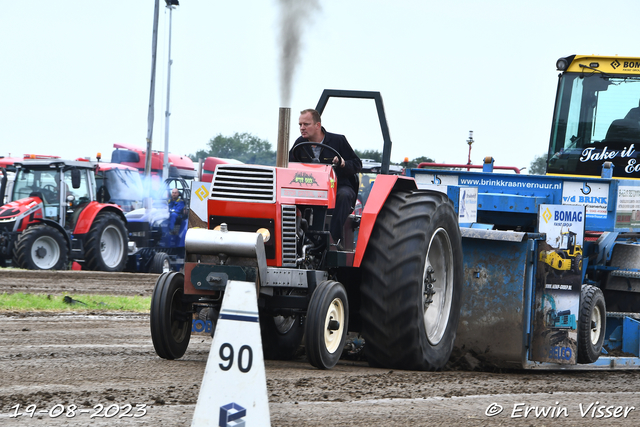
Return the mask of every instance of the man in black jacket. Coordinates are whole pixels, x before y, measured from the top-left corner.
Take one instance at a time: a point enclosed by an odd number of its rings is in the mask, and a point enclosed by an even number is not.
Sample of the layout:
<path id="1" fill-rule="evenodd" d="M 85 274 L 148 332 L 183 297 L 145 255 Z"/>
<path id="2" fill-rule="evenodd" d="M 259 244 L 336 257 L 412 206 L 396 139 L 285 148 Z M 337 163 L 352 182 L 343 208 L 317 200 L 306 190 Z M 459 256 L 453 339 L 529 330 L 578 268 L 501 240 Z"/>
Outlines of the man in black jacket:
<path id="1" fill-rule="evenodd" d="M 343 227 L 354 205 L 359 185 L 357 174 L 362 168 L 362 163 L 348 142 L 345 136 L 328 132 L 322 127 L 320 115 L 316 110 L 308 109 L 302 111 L 299 120 L 301 136 L 295 142 L 289 154 L 289 162 L 297 161 L 292 154 L 294 146 L 302 142 L 313 142 L 319 145 L 315 147 L 302 147 L 298 151 L 298 156 L 301 161 L 310 163 L 317 162 L 334 164 L 337 177 L 337 187 L 336 202 L 330 225 L 330 233 L 339 250 L 343 248 Z M 341 156 L 342 160 L 330 150 L 321 148 L 323 144 L 336 150 Z"/>

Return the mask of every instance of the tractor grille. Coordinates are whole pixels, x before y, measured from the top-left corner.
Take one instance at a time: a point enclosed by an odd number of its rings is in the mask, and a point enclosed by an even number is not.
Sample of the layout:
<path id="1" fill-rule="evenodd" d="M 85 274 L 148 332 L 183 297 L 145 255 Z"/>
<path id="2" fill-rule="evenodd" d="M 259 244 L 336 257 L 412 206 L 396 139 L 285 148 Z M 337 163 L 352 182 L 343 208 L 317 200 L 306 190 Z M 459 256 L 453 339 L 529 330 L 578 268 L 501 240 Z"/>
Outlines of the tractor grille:
<path id="1" fill-rule="evenodd" d="M 4 231 L 9 232 L 15 231 L 14 230 L 14 229 L 16 222 L 15 218 L 13 218 L 9 220 L 0 220 L 0 232 Z"/>
<path id="2" fill-rule="evenodd" d="M 235 201 L 267 203 L 275 203 L 275 169 L 272 167 L 268 167 L 237 165 L 217 165 L 216 169 L 212 182 L 210 196 L 211 199 Z"/>
<path id="3" fill-rule="evenodd" d="M 296 244 L 296 206 L 292 205 L 282 205 L 282 225 L 281 229 L 282 235 L 282 266 L 296 266 L 296 259 L 297 255 Z"/>

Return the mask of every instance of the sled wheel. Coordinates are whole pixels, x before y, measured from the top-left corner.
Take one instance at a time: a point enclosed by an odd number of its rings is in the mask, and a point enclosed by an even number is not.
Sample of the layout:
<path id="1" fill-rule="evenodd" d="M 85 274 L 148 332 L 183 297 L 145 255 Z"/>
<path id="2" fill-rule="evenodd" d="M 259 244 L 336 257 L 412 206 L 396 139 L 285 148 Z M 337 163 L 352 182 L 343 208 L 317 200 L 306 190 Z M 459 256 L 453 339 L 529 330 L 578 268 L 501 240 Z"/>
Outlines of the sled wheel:
<path id="1" fill-rule="evenodd" d="M 123 220 L 116 214 L 112 212 L 101 212 L 96 217 L 87 235 L 85 243 L 85 261 L 86 265 L 89 270 L 116 272 L 122 271 L 126 265 L 127 257 L 127 232 Z"/>
<path id="2" fill-rule="evenodd" d="M 298 349 L 301 345 L 304 333 L 304 326 L 303 317 L 299 314 L 288 316 L 273 316 L 265 312 L 260 312 L 260 321 L 264 358 L 268 360 L 290 360 L 294 358 Z"/>
<path id="3" fill-rule="evenodd" d="M 162 273 L 171 272 L 171 263 L 169 255 L 163 252 L 157 252 L 154 256 L 151 262 L 149 272 L 158 274 Z"/>
<path id="4" fill-rule="evenodd" d="M 182 357 L 186 351 L 190 340 L 192 324 L 191 308 L 189 304 L 183 301 L 184 289 L 184 277 L 182 273 L 170 272 L 161 274 L 158 278 L 151 298 L 150 323 L 152 341 L 157 354 L 162 358 L 171 360 Z"/>
<path id="5" fill-rule="evenodd" d="M 590 363 L 597 361 L 602 350 L 606 327 L 606 307 L 604 297 L 602 291 L 597 287 L 590 285 L 583 285 L 581 291 L 581 296 L 578 331 L 578 362 L 583 364 Z"/>
<path id="6" fill-rule="evenodd" d="M 62 270 L 67 268 L 68 258 L 68 249 L 65 237 L 60 231 L 50 226 L 44 224 L 40 224 L 28 228 L 20 234 L 15 245 L 13 257 L 13 261 L 17 267 L 32 270 Z"/>
<path id="7" fill-rule="evenodd" d="M 363 323 L 362 335 L 365 339 L 368 362 L 373 366 L 412 370 L 432 370 L 441 369 L 449 359 L 453 346 L 460 314 L 463 272 L 461 238 L 453 205 L 445 195 L 433 192 L 413 191 L 401 191 L 390 194 L 377 219 L 363 259 L 362 298 L 361 314 Z"/>
<path id="8" fill-rule="evenodd" d="M 305 349 L 309 362 L 314 366 L 320 369 L 329 369 L 336 365 L 341 356 L 348 330 L 349 309 L 346 290 L 341 283 L 329 280 L 319 283 L 311 297 L 307 312 L 305 338 Z"/>

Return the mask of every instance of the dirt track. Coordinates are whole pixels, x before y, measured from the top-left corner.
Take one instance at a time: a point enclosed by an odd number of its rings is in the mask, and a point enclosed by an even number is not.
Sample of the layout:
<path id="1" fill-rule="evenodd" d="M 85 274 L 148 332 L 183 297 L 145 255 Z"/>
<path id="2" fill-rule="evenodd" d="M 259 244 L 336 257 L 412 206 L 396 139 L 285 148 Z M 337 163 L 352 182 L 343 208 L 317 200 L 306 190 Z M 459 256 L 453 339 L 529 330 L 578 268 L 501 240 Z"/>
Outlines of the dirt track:
<path id="1" fill-rule="evenodd" d="M 511 425 L 565 425 L 586 426 L 640 425 L 640 395 L 637 391 L 640 371 L 612 372 L 512 372 L 500 373 L 452 371 L 435 373 L 396 371 L 369 368 L 364 362 L 343 361 L 331 371 L 319 371 L 301 359 L 291 362 L 266 361 L 266 373 L 272 426 L 338 426 Z M 39 313 L 0 313 L 0 425 L 114 425 L 146 425 L 181 426 L 190 424 L 211 343 L 208 337 L 194 337 L 185 357 L 174 362 L 157 358 L 152 346 L 147 315 L 112 313 L 50 315 Z M 73 272 L 35 273 L 0 270 L 0 292 L 91 293 L 149 294 L 156 279 L 153 275 L 113 275 Z M 90 418 L 96 404 L 111 408 L 111 414 L 118 410 L 115 418 Z M 11 418 L 17 404 L 21 413 L 30 405 L 52 412 Z M 79 407 L 73 417 L 52 417 L 63 405 L 66 412 L 70 404 Z M 136 405 L 145 405 L 146 415 L 136 418 Z M 124 416 L 127 404 L 132 406 L 130 417 Z M 543 409 L 547 407 L 547 416 L 534 416 Z M 485 414 L 499 411 L 503 410 L 492 418 Z M 525 417 L 527 407 L 536 407 Z"/>

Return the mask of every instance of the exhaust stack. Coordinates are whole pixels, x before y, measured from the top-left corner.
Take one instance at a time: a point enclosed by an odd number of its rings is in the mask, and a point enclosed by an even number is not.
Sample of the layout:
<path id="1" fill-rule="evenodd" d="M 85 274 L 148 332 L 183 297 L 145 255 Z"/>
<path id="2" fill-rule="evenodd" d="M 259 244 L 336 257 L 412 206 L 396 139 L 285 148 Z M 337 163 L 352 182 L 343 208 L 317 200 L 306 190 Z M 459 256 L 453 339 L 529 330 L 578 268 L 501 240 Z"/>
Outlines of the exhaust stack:
<path id="1" fill-rule="evenodd" d="M 290 128 L 290 119 L 291 109 L 287 107 L 279 107 L 279 121 L 278 130 L 277 147 L 276 166 L 285 168 L 288 167 L 289 138 Z"/>

